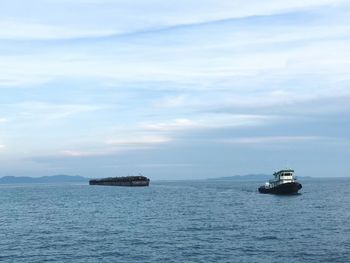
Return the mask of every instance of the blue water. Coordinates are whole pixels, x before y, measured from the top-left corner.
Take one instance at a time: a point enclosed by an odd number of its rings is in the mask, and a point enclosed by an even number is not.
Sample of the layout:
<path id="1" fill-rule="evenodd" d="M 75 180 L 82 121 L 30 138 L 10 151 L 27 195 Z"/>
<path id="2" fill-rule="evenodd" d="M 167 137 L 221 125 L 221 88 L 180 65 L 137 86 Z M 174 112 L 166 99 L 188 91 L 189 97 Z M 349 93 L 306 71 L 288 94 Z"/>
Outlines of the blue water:
<path id="1" fill-rule="evenodd" d="M 256 192 L 260 183 L 214 182 L 205 181 L 189 182 L 152 182 L 149 188 L 130 188 L 103 186 L 73 185 L 28 185 L 16 186 L 4 185 L 0 186 L 0 262 L 173 262 L 350 262 L 350 180 L 320 180 L 303 182 L 302 194 L 295 196 L 285 196 L 263 195 Z"/>

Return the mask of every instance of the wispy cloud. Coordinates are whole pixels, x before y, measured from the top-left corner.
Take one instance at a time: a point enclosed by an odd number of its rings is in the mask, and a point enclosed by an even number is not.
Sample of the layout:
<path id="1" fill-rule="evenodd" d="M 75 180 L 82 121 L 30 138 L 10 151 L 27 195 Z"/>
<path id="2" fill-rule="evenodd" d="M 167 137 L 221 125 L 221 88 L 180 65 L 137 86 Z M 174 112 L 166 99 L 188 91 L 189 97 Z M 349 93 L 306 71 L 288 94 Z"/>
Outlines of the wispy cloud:
<path id="1" fill-rule="evenodd" d="M 35 23 L 25 22 L 13 20 L 0 20 L 0 39 L 7 40 L 52 40 L 71 39 L 78 38 L 103 37 L 112 35 L 116 33 L 115 31 L 107 30 L 94 30 L 65 27 L 54 25 L 50 25 L 42 23 Z"/>
<path id="2" fill-rule="evenodd" d="M 280 143 L 287 143 L 302 142 L 313 141 L 324 140 L 325 138 L 318 136 L 265 136 L 261 137 L 240 137 L 229 139 L 223 139 L 218 141 L 223 143 L 240 144 L 262 144 L 273 143 L 271 144 Z"/>
<path id="3" fill-rule="evenodd" d="M 149 135 L 142 135 L 136 134 L 133 136 L 129 136 L 116 139 L 111 139 L 106 142 L 108 145 L 121 146 L 134 146 L 158 144 L 166 143 L 171 141 L 171 138 L 165 136 Z"/>
<path id="4" fill-rule="evenodd" d="M 199 124 L 195 122 L 188 119 L 182 118 L 184 119 L 176 119 L 173 121 L 169 122 L 149 123 L 142 124 L 141 127 L 147 130 L 166 131 L 173 131 L 185 129 L 189 129 L 194 128 L 199 126 Z"/>
<path id="5" fill-rule="evenodd" d="M 91 146 L 87 145 L 80 146 L 81 149 L 77 150 L 65 150 L 61 151 L 61 155 L 68 157 L 88 157 L 101 156 L 114 155 L 119 153 L 138 150 L 143 149 L 149 149 L 158 145 L 165 144 L 171 142 L 172 138 L 160 135 L 148 135 L 134 134 L 133 136 L 129 135 L 120 135 L 118 139 L 110 139 L 102 143 L 96 144 Z"/>
<path id="6" fill-rule="evenodd" d="M 299 33 L 287 33 L 286 28 L 276 29 L 270 23 L 263 28 L 269 33 L 263 33 L 258 30 L 241 35 L 229 35 L 229 39 L 225 39 L 223 47 L 222 40 L 225 36 L 218 35 L 216 40 L 209 40 L 204 34 L 197 37 L 191 36 L 191 32 L 178 32 L 174 41 L 182 41 L 188 39 L 180 49 L 163 42 L 163 38 L 169 36 L 157 35 L 142 37 L 143 40 L 151 44 L 159 42 L 164 44 L 155 50 L 148 45 L 134 43 L 130 44 L 113 45 L 113 41 L 101 44 L 97 43 L 84 48 L 74 45 L 67 51 L 66 46 L 43 49 L 41 54 L 29 55 L 1 56 L 0 65 L 3 69 L 0 75 L 0 86 L 31 86 L 61 78 L 79 78 L 98 79 L 102 82 L 106 82 L 118 84 L 122 82 L 155 82 L 184 83 L 179 88 L 189 90 L 205 90 L 210 89 L 214 86 L 221 89 L 226 88 L 243 87 L 249 91 L 259 85 L 269 85 L 272 80 L 276 84 L 286 82 L 293 78 L 306 82 L 305 78 L 311 75 L 324 79 L 325 82 L 341 80 L 347 77 L 346 68 L 348 64 L 350 54 L 347 48 L 349 40 L 343 36 L 350 33 L 350 26 L 329 28 L 322 27 L 317 30 L 312 26 L 304 25 L 309 30 L 300 34 L 298 25 L 287 29 L 293 32 L 297 29 Z M 308 42 L 303 42 L 291 48 L 290 44 L 296 39 L 290 34 L 294 34 L 302 40 L 313 35 L 315 39 L 324 38 L 316 42 L 313 38 Z M 180 104 L 181 96 L 176 100 L 166 102 Z M 212 33 L 210 28 L 204 28 L 199 31 Z M 227 31 L 231 30 L 231 25 L 224 25 Z M 267 46 L 263 41 L 270 41 Z M 203 42 L 199 48 L 199 40 Z M 182 60 L 178 60 L 179 56 L 183 56 Z"/>
<path id="7" fill-rule="evenodd" d="M 183 0 L 166 2 L 158 0 L 150 0 L 141 2 L 131 1 L 115 1 L 111 0 L 107 1 L 88 0 L 70 1 L 43 0 L 43 5 L 51 4 L 51 8 L 62 9 L 79 9 L 84 11 L 85 16 L 81 14 L 82 24 L 93 26 L 88 16 L 94 11 L 96 19 L 95 24 L 102 26 L 99 18 L 104 18 L 104 20 L 110 22 L 106 25 L 114 25 L 115 28 L 124 32 L 128 32 L 137 30 L 141 31 L 147 29 L 162 28 L 166 26 L 189 25 L 227 19 L 234 18 L 240 18 L 269 15 L 280 14 L 314 8 L 327 7 L 333 7 L 347 2 L 345 0 L 311 0 L 307 1 L 293 0 L 284 1 L 268 0 L 263 2 L 256 0 L 252 0 L 248 2 L 239 0 L 233 1 L 223 0 L 218 2 L 213 0 L 192 1 L 190 2 Z M 65 19 L 74 23 L 73 13 L 67 10 Z M 129 13 L 133 13 L 131 18 Z M 40 14 L 45 18 L 46 15 Z"/>
<path id="8" fill-rule="evenodd" d="M 182 118 L 177 119 L 170 121 L 162 122 L 158 122 L 142 123 L 140 127 L 146 130 L 150 130 L 162 132 L 180 131 L 184 130 L 203 129 L 213 129 L 232 127 L 241 127 L 262 125 L 275 120 L 279 117 L 275 116 L 252 115 L 234 114 L 207 114 L 192 119 Z"/>
<path id="9" fill-rule="evenodd" d="M 347 0 L 288 0 L 284 1 L 234 0 L 171 1 L 151 0 L 144 1 L 114 0 L 37 0 L 35 5 L 30 1 L 12 0 L 3 2 L 0 12 L 0 79 L 1 145 L 6 145 L 6 156 L 19 160 L 24 156 L 53 156 L 61 159 L 79 163 L 78 170 L 82 169 L 81 160 L 106 160 L 120 154 L 135 165 L 172 163 L 192 163 L 205 164 L 197 160 L 216 159 L 209 153 L 227 151 L 225 157 L 240 154 L 252 145 L 261 145 L 259 149 L 273 145 L 310 147 L 316 156 L 323 150 L 328 153 L 328 148 L 340 149 L 340 145 L 326 137 L 348 137 L 349 126 L 346 117 L 350 111 L 348 104 L 350 79 L 348 73 L 350 66 L 350 20 L 348 13 L 350 6 Z M 263 158 L 254 150 L 247 154 L 252 163 Z M 231 160 L 221 166 L 226 168 L 232 166 Z M 313 142 L 328 141 L 327 147 L 319 144 Z M 134 162 L 134 158 L 138 153 L 140 158 Z M 69 165 L 63 161 L 58 166 Z M 158 154 L 152 156 L 143 152 Z M 218 156 L 220 162 L 225 158 Z"/>
<path id="10" fill-rule="evenodd" d="M 94 151 L 85 151 L 69 150 L 65 150 L 61 152 L 61 155 L 65 157 L 92 157 L 108 155 L 115 153 L 116 152 L 106 150 Z"/>
<path id="11" fill-rule="evenodd" d="M 18 114 L 17 116 L 22 119 L 28 119 L 41 121 L 45 120 L 49 120 L 54 121 L 54 120 L 68 118 L 68 117 L 83 113 L 96 111 L 105 108 L 105 106 L 97 105 L 72 104 L 58 104 L 36 101 L 26 102 L 18 103 L 13 105 L 9 105 L 9 107 L 15 107 Z"/>

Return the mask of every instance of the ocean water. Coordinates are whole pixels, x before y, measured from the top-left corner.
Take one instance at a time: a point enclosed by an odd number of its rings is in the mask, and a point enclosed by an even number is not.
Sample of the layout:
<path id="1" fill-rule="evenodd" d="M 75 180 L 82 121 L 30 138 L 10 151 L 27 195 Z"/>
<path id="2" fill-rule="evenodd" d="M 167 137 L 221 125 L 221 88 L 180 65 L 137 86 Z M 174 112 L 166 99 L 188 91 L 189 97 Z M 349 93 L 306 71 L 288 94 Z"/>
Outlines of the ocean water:
<path id="1" fill-rule="evenodd" d="M 0 185 L 0 262 L 155 262 L 350 262 L 350 180 L 315 180 L 302 182 L 303 188 L 300 195 L 288 196 L 262 195 L 257 192 L 258 182 L 191 181 L 185 182 L 152 182 L 149 188 L 130 188 L 103 186 L 75 185 Z"/>

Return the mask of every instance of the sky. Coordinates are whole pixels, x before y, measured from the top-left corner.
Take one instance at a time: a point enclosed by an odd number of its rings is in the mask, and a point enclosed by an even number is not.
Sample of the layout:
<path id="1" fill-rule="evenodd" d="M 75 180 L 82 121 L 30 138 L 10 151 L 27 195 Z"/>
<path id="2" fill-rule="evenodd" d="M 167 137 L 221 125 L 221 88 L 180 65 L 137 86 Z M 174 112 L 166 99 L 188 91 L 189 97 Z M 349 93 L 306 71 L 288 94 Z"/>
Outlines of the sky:
<path id="1" fill-rule="evenodd" d="M 66 174 L 96 177 L 132 175 L 140 173 L 153 179 L 173 180 L 180 179 L 196 179 L 258 173 L 270 174 L 278 169 L 293 168 L 298 176 L 339 177 L 350 175 L 347 171 L 350 154 L 350 1 L 346 0 L 147 0 L 140 1 L 132 0 L 0 0 L 0 176 L 36 176 Z"/>

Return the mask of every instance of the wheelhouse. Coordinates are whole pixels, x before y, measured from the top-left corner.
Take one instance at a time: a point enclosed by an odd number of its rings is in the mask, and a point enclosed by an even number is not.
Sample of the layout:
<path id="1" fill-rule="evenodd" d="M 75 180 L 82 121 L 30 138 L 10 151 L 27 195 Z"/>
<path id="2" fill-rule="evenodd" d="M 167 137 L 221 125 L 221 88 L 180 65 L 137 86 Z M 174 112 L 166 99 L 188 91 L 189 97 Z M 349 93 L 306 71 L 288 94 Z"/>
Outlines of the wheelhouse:
<path id="1" fill-rule="evenodd" d="M 294 170 L 288 169 L 284 169 L 286 170 L 281 170 L 273 174 L 275 178 L 269 181 L 269 185 L 270 187 L 274 187 L 280 184 L 289 183 L 294 182 L 295 181 L 294 176 Z"/>
<path id="2" fill-rule="evenodd" d="M 294 180 L 294 170 L 280 170 L 282 171 L 275 172 L 274 175 L 274 179 L 277 181 L 281 181 L 281 183 L 286 183 L 295 181 Z"/>

